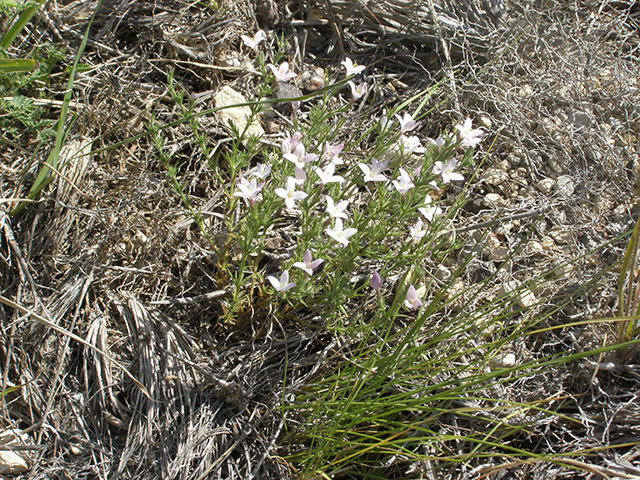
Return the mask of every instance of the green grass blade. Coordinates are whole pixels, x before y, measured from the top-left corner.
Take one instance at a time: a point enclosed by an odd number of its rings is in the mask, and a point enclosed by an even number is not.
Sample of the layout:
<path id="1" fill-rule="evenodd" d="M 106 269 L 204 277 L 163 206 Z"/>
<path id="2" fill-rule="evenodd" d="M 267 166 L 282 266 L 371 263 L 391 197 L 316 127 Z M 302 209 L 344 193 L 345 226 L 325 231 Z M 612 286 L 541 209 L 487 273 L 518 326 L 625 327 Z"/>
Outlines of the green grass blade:
<path id="1" fill-rule="evenodd" d="M 35 4 L 22 12 L 19 17 L 12 25 L 9 30 L 5 33 L 0 41 L 0 49 L 5 50 L 9 47 L 22 30 L 24 29 L 26 25 L 37 12 L 44 3 L 44 0 L 36 0 Z"/>
<path id="2" fill-rule="evenodd" d="M 39 64 L 36 60 L 28 59 L 9 60 L 5 59 L 0 59 L 0 74 L 14 73 L 21 72 L 31 72 L 36 70 L 39 68 Z"/>
<path id="3" fill-rule="evenodd" d="M 46 162 L 39 173 L 31 188 L 27 198 L 31 200 L 35 199 L 40 192 L 56 177 L 51 174 L 51 169 L 45 165 L 49 165 L 56 169 L 58 168 L 58 159 L 62 145 L 68 131 L 65 126 L 69 105 L 72 95 L 75 76 L 78 67 L 79 61 L 86 47 L 88 41 L 90 29 L 102 1 L 99 0 L 95 8 L 93 14 L 87 26 L 81 43 L 76 54 L 73 66 L 72 66 L 63 103 L 57 124 L 56 142 Z M 9 215 L 14 216 L 27 206 L 29 202 L 21 202 Z"/>

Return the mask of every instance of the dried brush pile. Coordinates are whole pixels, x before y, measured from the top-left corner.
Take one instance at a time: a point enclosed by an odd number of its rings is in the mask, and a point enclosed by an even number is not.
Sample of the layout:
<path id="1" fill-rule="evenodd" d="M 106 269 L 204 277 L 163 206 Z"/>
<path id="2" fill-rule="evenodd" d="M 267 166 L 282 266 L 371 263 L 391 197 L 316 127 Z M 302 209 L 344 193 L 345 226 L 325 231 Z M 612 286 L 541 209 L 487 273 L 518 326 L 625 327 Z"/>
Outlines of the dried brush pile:
<path id="1" fill-rule="evenodd" d="M 155 156 L 146 130 L 151 114 L 163 125 L 179 119 L 179 110 L 167 97 L 167 69 L 174 68 L 181 87 L 195 97 L 197 110 L 210 109 L 212 96 L 225 84 L 252 96 L 257 80 L 240 52 L 240 34 L 253 34 L 258 27 L 275 29 L 290 37 L 289 60 L 298 66 L 336 66 L 344 53 L 373 68 L 370 79 L 382 92 L 366 115 L 377 116 L 440 79 L 422 134 L 436 137 L 442 126 L 470 115 L 495 138 L 471 188 L 471 199 L 455 225 L 464 239 L 461 257 L 482 251 L 463 276 L 469 284 L 495 271 L 495 263 L 509 258 L 511 278 L 523 285 L 556 267 L 556 279 L 535 295 L 546 300 L 537 313 L 571 297 L 566 307 L 549 319 L 549 325 L 612 315 L 615 300 L 609 268 L 624 252 L 624 240 L 613 240 L 631 227 L 638 211 L 632 188 L 640 121 L 638 63 L 638 8 L 634 2 L 538 1 L 534 2 L 462 1 L 283 2 L 238 0 L 188 5 L 172 1 L 144 2 L 110 0 L 99 7 L 76 82 L 72 109 L 76 115 L 61 157 L 73 158 L 43 196 L 15 218 L 7 213 L 24 196 L 52 145 L 33 143 L 33 131 L 0 140 L 0 251 L 1 295 L 6 300 L 0 308 L 0 390 L 20 386 L 0 398 L 0 431 L 22 431 L 31 466 L 23 478 L 142 478 L 147 479 L 296 478 L 295 469 L 279 456 L 288 453 L 281 404 L 287 393 L 314 381 L 316 375 L 350 353 L 358 341 L 296 324 L 262 323 L 266 312 L 251 312 L 233 324 L 222 323 L 224 295 L 214 275 L 212 246 L 201 238 Z M 521 403 L 552 397 L 570 422 L 527 417 L 530 443 L 520 437 L 519 446 L 557 455 L 592 448 L 591 458 L 555 464 L 486 464 L 497 472 L 511 469 L 516 478 L 596 478 L 589 475 L 638 475 L 638 446 L 609 453 L 610 445 L 638 442 L 638 370 L 633 367 L 605 370 L 578 362 L 537 374 L 501 394 Z M 187 126 L 178 124 L 166 130 L 167 145 L 181 160 L 181 173 L 194 206 L 217 234 L 220 189 L 204 167 Z M 68 64 L 96 6 L 93 2 L 50 3 L 23 44 L 24 49 L 58 44 Z M 608 327 L 584 325 L 539 335 L 510 347 L 521 361 L 556 352 L 582 352 L 607 343 Z M 231 134 L 214 115 L 200 118 L 214 155 L 224 151 Z M 483 462 L 443 466 L 434 461 L 442 478 L 502 478 L 488 470 L 473 470 Z M 63 71 L 54 69 L 46 116 L 55 118 Z M 594 291 L 581 289 L 593 278 L 601 279 Z M 606 243 L 595 255 L 565 264 Z M 488 223 L 487 236 L 473 235 Z"/>

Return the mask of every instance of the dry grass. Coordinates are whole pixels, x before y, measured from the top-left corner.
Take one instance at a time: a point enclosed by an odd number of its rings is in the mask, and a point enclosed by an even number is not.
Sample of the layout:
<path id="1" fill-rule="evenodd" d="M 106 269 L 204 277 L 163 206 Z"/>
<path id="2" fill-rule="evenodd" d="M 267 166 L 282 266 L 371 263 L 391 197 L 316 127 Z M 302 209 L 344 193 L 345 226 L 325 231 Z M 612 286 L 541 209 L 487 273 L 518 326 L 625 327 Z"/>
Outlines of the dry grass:
<path id="1" fill-rule="evenodd" d="M 259 79 L 242 67 L 227 66 L 240 47 L 239 34 L 253 34 L 258 26 L 254 2 L 221 0 L 217 7 L 168 1 L 103 3 L 91 31 L 90 47 L 81 61 L 89 67 L 77 80 L 74 109 L 78 116 L 66 144 L 68 158 L 89 144 L 94 154 L 76 157 L 63 168 L 57 184 L 19 216 L 11 219 L 0 210 L 0 266 L 3 296 L 47 320 L 49 325 L 6 305 L 0 308 L 0 361 L 2 389 L 18 384 L 22 388 L 0 398 L 1 429 L 19 428 L 45 449 L 33 452 L 30 478 L 296 478 L 294 467 L 281 459 L 284 422 L 279 406 L 284 394 L 309 382 L 340 355 L 347 355 L 355 341 L 296 324 L 280 324 L 266 311 L 249 312 L 234 325 L 221 322 L 221 294 L 212 269 L 213 247 L 200 239 L 144 136 L 115 148 L 110 146 L 145 132 L 150 112 L 165 124 L 180 118 L 166 94 L 166 71 L 173 67 L 183 89 L 197 96 L 200 111 L 210 107 L 212 94 L 228 83 L 250 95 Z M 470 116 L 481 121 L 497 140 L 472 186 L 471 200 L 457 226 L 471 250 L 478 239 L 472 225 L 500 217 L 546 208 L 547 215 L 502 220 L 492 227 L 499 244 L 514 251 L 526 237 L 544 247 L 541 252 L 525 248 L 511 258 L 510 277 L 524 283 L 605 243 L 596 255 L 576 261 L 535 294 L 550 308 L 564 295 L 581 294 L 548 321 L 550 325 L 613 315 L 615 298 L 614 273 L 605 274 L 594 290 L 580 292 L 580 287 L 623 255 L 624 241 L 608 242 L 632 227 L 638 204 L 630 192 L 640 126 L 637 31 L 639 10 L 631 2 L 511 2 L 501 19 L 466 10 L 473 2 L 422 3 L 411 10 L 406 2 L 296 2 L 280 8 L 278 28 L 291 37 L 290 60 L 335 68 L 342 49 L 361 64 L 375 65 L 370 78 L 382 91 L 368 115 L 373 116 L 440 79 L 447 79 L 430 102 L 435 109 L 426 119 L 423 135 L 434 136 L 450 120 Z M 443 478 L 504 478 L 495 472 L 511 470 L 519 478 L 638 478 L 638 448 L 604 450 L 613 445 L 638 442 L 638 370 L 631 365 L 609 370 L 576 362 L 529 378 L 500 393 L 515 402 L 554 397 L 569 422 L 532 423 L 528 448 L 559 455 L 590 447 L 596 450 L 589 463 L 578 465 L 518 464 L 486 465 L 486 470 L 443 470 Z M 215 232 L 220 194 L 184 125 L 167 131 L 192 200 Z M 59 43 L 67 46 L 70 59 L 94 7 L 86 2 L 53 3 L 48 7 L 24 45 Z M 563 351 L 574 353 L 603 346 L 611 334 L 605 326 L 581 325 L 515 342 L 510 348 L 521 361 Z M 45 159 L 50 145 L 32 145 L 27 135 L 0 146 L 0 199 L 23 197 L 37 169 L 32 158 Z M 201 119 L 215 153 L 223 150 L 230 135 L 212 115 Z M 574 191 L 543 194 L 535 187 L 543 178 L 569 177 Z M 493 261 L 471 261 L 463 278 L 470 285 L 491 270 Z M 499 193 L 505 204 L 497 209 L 482 203 L 487 193 Z M 504 179 L 496 184 L 486 172 L 504 171 Z M 571 233 L 566 241 L 554 235 L 558 230 Z M 445 20 L 454 18 L 456 9 L 465 25 Z M 147 389 L 139 389 L 124 369 Z M 79 343 L 61 329 L 83 338 Z M 442 22 L 434 28 L 434 11 Z"/>

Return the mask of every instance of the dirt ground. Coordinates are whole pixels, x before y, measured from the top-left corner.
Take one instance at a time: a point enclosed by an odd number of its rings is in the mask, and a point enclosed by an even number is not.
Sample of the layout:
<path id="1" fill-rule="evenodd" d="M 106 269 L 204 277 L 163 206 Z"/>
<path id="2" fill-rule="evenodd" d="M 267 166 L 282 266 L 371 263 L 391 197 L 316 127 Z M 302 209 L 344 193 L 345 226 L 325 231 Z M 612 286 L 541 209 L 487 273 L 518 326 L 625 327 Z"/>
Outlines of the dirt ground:
<path id="1" fill-rule="evenodd" d="M 438 82 L 419 136 L 435 138 L 443 128 L 468 117 L 487 131 L 467 203 L 455 223 L 463 241 L 460 258 L 481 249 L 460 280 L 468 286 L 494 272 L 496 263 L 509 259 L 508 280 L 523 285 L 556 272 L 536 293 L 538 314 L 563 303 L 544 323 L 549 326 L 615 316 L 617 301 L 615 264 L 623 256 L 627 241 L 619 236 L 632 229 L 639 212 L 634 190 L 640 122 L 640 9 L 633 1 L 531 1 L 485 2 L 468 0 L 432 2 L 223 0 L 198 2 L 110 0 L 98 8 L 74 87 L 72 110 L 77 115 L 65 143 L 66 156 L 86 147 L 93 152 L 61 170 L 79 189 L 58 178 L 36 202 L 16 217 L 8 217 L 12 198 L 24 197 L 52 143 L 39 144 L 28 130 L 2 142 L 0 170 L 0 258 L 2 296 L 45 319 L 44 323 L 5 303 L 0 309 L 0 362 L 2 390 L 19 384 L 22 388 L 1 397 L 0 431 L 22 431 L 31 466 L 18 478 L 180 478 L 296 478 L 295 470 L 280 457 L 287 454 L 279 405 L 282 400 L 283 356 L 302 366 L 314 365 L 334 342 L 330 334 L 288 324 L 265 332 L 248 317 L 232 324 L 219 321 L 223 311 L 211 269 L 212 248 L 198 236 L 145 133 L 151 114 L 163 125 L 178 120 L 180 112 L 167 95 L 167 71 L 174 69 L 176 84 L 196 100 L 196 112 L 212 107 L 212 97 L 226 85 L 252 98 L 261 79 L 239 37 L 261 29 L 285 35 L 287 57 L 298 72 L 315 66 L 334 75 L 345 54 L 368 68 L 365 79 L 381 92 L 370 112 L 376 116 Z M 470 466 L 443 466 L 436 478 L 640 478 L 640 374 L 637 355 L 622 361 L 613 354 L 558 366 L 501 393 L 522 403 L 557 396 L 565 416 L 579 422 L 531 423 L 531 438 L 518 444 L 541 453 L 569 454 L 582 449 L 595 449 L 575 463 L 517 466 L 480 474 Z M 65 86 L 64 68 L 72 63 L 96 2 L 49 2 L 21 46 L 25 52 L 42 45 L 59 45 L 63 53 L 44 90 L 46 115 L 56 119 Z M 579 353 L 610 344 L 615 328 L 607 323 L 577 325 L 510 345 L 516 359 L 523 362 L 556 352 Z M 213 212 L 220 192 L 199 158 L 188 128 L 179 124 L 165 132 L 184 169 L 181 174 L 195 209 Z M 213 113 L 200 119 L 214 153 L 223 150 L 230 133 Z M 277 117 L 264 121 L 270 142 L 280 141 L 285 124 Z M 147 397 L 113 360 L 145 386 Z"/>

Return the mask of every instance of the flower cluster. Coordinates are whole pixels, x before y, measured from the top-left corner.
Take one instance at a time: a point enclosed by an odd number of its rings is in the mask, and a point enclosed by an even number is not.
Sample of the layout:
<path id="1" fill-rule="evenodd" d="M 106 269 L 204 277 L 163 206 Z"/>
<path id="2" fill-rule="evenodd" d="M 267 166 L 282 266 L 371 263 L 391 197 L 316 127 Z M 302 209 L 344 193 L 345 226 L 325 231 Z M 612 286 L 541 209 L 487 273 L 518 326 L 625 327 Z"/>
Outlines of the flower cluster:
<path id="1" fill-rule="evenodd" d="M 470 119 L 455 127 L 458 136 L 430 140 L 432 146 L 425 148 L 416 132 L 423 123 L 408 113 L 396 114 L 380 119 L 378 132 L 382 135 L 398 135 L 395 146 L 375 157 L 370 156 L 361 162 L 350 161 L 351 151 L 345 152 L 345 143 L 334 144 L 325 138 L 319 141 L 298 131 L 287 134 L 275 152 L 275 158 L 267 164 L 259 163 L 237 179 L 232 195 L 243 199 L 251 206 L 259 210 L 264 197 L 282 205 L 289 214 L 298 216 L 301 222 L 316 222 L 314 227 L 305 231 L 314 233 L 306 236 L 289 267 L 302 271 L 305 277 L 312 277 L 324 262 L 331 264 L 342 249 L 357 255 L 369 233 L 358 230 L 363 226 L 361 202 L 353 203 L 354 187 L 371 195 L 381 192 L 386 195 L 395 195 L 401 205 L 408 202 L 417 215 L 407 223 L 403 235 L 407 242 L 423 245 L 432 226 L 443 213 L 443 209 L 435 201 L 446 184 L 465 180 L 452 153 L 464 148 L 477 146 L 485 132 L 472 128 Z M 352 93 L 352 101 L 363 97 L 369 88 L 366 83 L 355 84 L 351 79 L 363 73 L 366 68 L 347 58 L 342 62 Z M 279 276 L 269 275 L 265 277 L 276 291 L 284 293 L 298 286 L 290 279 L 290 270 L 285 268 Z M 285 60 L 278 66 L 271 64 L 266 65 L 278 83 L 297 77 Z M 407 309 L 417 309 L 423 304 L 415 287 L 409 284 L 404 304 Z M 433 162 L 431 168 L 408 168 L 407 158 L 412 155 L 423 155 L 423 164 L 432 155 L 439 159 Z M 266 37 L 260 30 L 253 38 L 242 36 L 243 44 L 255 50 Z M 374 271 L 369 284 L 380 298 L 383 280 L 378 271 Z M 422 205 L 415 205 L 415 196 L 408 195 L 411 190 L 419 187 L 428 192 Z M 381 184 L 383 189 L 376 188 L 376 184 Z M 358 248 L 347 249 L 355 244 Z"/>

